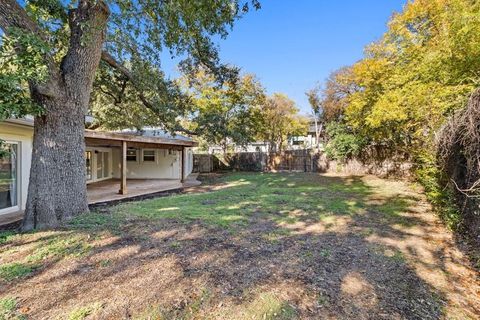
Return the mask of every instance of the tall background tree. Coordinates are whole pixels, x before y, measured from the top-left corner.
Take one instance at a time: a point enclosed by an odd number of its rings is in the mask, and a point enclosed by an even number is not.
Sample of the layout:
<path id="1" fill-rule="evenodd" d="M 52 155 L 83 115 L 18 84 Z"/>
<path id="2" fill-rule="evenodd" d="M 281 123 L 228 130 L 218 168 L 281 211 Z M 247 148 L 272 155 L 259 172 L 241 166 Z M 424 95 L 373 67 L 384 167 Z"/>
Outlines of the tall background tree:
<path id="1" fill-rule="evenodd" d="M 321 133 L 323 130 L 323 123 L 321 118 L 322 116 L 321 100 L 317 89 L 312 89 L 306 92 L 306 93 L 309 103 L 312 110 L 312 117 L 314 121 L 315 131 L 315 135 L 316 141 L 315 139 L 316 148 L 319 149 L 320 145 L 320 137 Z"/>
<path id="2" fill-rule="evenodd" d="M 256 132 L 255 109 L 264 104 L 265 98 L 264 89 L 256 78 L 252 74 L 247 74 L 224 81 L 221 85 L 217 83 L 214 76 L 204 70 L 199 70 L 193 77 L 187 75 L 181 80 L 187 92 L 191 105 L 191 114 L 186 120 L 185 126 L 192 132 L 200 136 L 210 145 L 217 145 L 222 147 L 225 156 L 229 146 L 244 146 L 254 139 Z"/>
<path id="3" fill-rule="evenodd" d="M 266 99 L 265 104 L 259 109 L 257 111 L 256 117 L 258 122 L 257 127 L 258 132 L 257 137 L 260 140 L 268 142 L 269 148 L 269 152 L 276 153 L 280 153 L 284 150 L 288 137 L 306 135 L 308 128 L 308 119 L 300 115 L 299 116 L 299 111 L 294 102 L 285 95 L 280 93 L 276 93 Z"/>
<path id="4" fill-rule="evenodd" d="M 28 196 L 23 226 L 25 230 L 42 227 L 54 226 L 75 215 L 88 211 L 86 191 L 84 156 L 84 118 L 89 106 L 93 83 L 101 60 L 106 74 L 116 78 L 120 87 L 115 90 L 121 92 L 125 82 L 143 105 L 159 115 L 167 114 L 171 106 L 169 99 L 177 96 L 178 90 L 160 71 L 161 53 L 166 49 L 173 55 L 187 57 L 181 65 L 186 72 L 193 72 L 199 64 L 210 70 L 220 81 L 233 75 L 220 64 L 217 50 L 211 39 L 214 34 L 225 37 L 235 21 L 252 6 L 258 9 L 259 3 L 254 0 L 248 3 L 235 0 L 163 1 L 129 1 L 78 0 L 72 3 L 59 0 L 33 0 L 29 1 L 1 0 L 0 5 L 0 27 L 3 32 L 0 67 L 2 93 L 0 110 L 3 117 L 21 116 L 27 114 L 35 114 L 33 153 Z"/>

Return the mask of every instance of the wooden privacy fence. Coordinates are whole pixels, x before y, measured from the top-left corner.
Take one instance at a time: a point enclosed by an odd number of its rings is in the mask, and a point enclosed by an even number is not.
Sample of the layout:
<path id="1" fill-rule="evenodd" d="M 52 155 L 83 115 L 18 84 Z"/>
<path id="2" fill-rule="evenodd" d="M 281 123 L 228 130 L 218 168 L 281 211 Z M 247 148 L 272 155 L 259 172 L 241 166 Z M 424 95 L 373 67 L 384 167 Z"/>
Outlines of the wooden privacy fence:
<path id="1" fill-rule="evenodd" d="M 291 151 L 286 151 L 281 154 L 254 152 L 231 153 L 225 156 L 221 155 L 194 154 L 194 172 L 205 173 L 228 170 L 266 172 L 271 171 L 314 172 L 323 172 L 341 173 L 351 175 L 355 175 L 372 174 L 383 177 L 396 177 L 407 178 L 411 176 L 412 163 L 403 161 L 385 161 L 365 163 L 357 159 L 351 159 L 345 162 L 340 162 L 332 160 L 328 160 L 324 153 L 313 150 L 293 150 Z"/>
<path id="2" fill-rule="evenodd" d="M 287 151 L 280 154 L 257 152 L 249 152 L 231 153 L 224 155 L 194 154 L 194 172 L 207 173 L 222 170 L 255 171 L 259 172 L 264 171 L 289 171 L 314 172 L 318 172 L 318 165 L 319 155 L 311 150 L 293 150 Z"/>

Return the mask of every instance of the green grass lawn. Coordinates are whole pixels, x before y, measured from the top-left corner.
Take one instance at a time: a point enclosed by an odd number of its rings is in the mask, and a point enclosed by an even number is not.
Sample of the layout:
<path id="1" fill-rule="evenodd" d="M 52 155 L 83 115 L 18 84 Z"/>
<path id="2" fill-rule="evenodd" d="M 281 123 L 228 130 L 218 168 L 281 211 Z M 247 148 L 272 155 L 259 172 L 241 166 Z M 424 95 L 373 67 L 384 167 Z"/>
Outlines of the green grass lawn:
<path id="1" fill-rule="evenodd" d="M 475 295 L 456 295 L 451 285 L 451 275 L 465 267 L 456 248 L 449 241 L 449 234 L 437 223 L 418 188 L 407 183 L 370 177 L 350 177 L 295 173 L 262 174 L 258 173 L 233 173 L 203 177 L 203 185 L 183 194 L 124 204 L 79 216 L 60 229 L 22 234 L 8 232 L 0 234 L 0 287 L 4 289 L 0 296 L 0 319 L 31 318 L 59 318 L 74 319 L 130 317 L 134 319 L 261 319 L 366 318 L 474 318 L 475 310 L 470 308 L 476 300 Z M 464 283 L 476 284 L 472 273 L 462 269 Z M 461 288 L 466 293 L 474 288 Z"/>
<path id="2" fill-rule="evenodd" d="M 205 224 L 234 229 L 248 224 L 253 215 L 275 220 L 279 223 L 293 223 L 307 219 L 314 221 L 320 221 L 340 215 L 356 215 L 371 209 L 384 213 L 386 218 L 397 219 L 401 224 L 400 214 L 417 199 L 411 195 L 398 197 L 394 185 L 368 186 L 360 177 L 340 178 L 331 177 L 320 180 L 315 176 L 300 173 L 288 174 L 255 174 L 238 173 L 230 174 L 210 182 L 217 185 L 213 192 L 192 194 L 184 194 L 170 197 L 125 204 L 116 207 L 113 211 L 115 215 L 107 217 L 93 213 L 75 220 L 71 224 L 83 227 L 101 227 L 105 224 L 120 226 L 125 218 L 142 218 L 150 220 L 171 219 L 187 222 L 196 221 Z M 375 192 L 383 198 L 381 203 L 368 205 L 365 200 Z"/>

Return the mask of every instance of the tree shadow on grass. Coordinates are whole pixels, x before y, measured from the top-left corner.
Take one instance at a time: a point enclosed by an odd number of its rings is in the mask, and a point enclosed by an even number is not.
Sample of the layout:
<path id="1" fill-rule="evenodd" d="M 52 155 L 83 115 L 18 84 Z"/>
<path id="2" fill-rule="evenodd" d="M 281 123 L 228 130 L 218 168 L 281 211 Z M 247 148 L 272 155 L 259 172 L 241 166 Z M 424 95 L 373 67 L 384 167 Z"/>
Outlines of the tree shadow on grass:
<path id="1" fill-rule="evenodd" d="M 4 293 L 20 297 L 32 316 L 51 316 L 64 313 L 76 306 L 87 305 L 100 301 L 103 306 L 96 312 L 96 317 L 130 317 L 140 314 L 147 318 L 155 314 L 169 318 L 202 318 L 207 316 L 224 319 L 279 318 L 439 319 L 445 316 L 445 305 L 458 302 L 457 288 L 444 286 L 454 277 L 447 273 L 449 261 L 445 253 L 428 243 L 437 231 L 418 209 L 420 199 L 414 194 L 392 190 L 387 192 L 365 182 L 363 177 L 329 177 L 310 174 L 237 174 L 225 177 L 218 185 L 228 186 L 204 194 L 153 200 L 140 204 L 125 205 L 119 210 L 113 208 L 110 214 L 92 214 L 79 218 L 70 228 L 98 240 L 88 256 L 70 261 L 59 260 L 36 272 L 29 279 L 4 285 Z M 242 219 L 222 225 L 222 219 L 240 215 Z M 181 208 L 182 200 L 189 211 L 157 209 Z M 191 211 L 200 208 L 205 212 L 202 216 Z M 30 290 L 33 284 L 41 289 Z"/>

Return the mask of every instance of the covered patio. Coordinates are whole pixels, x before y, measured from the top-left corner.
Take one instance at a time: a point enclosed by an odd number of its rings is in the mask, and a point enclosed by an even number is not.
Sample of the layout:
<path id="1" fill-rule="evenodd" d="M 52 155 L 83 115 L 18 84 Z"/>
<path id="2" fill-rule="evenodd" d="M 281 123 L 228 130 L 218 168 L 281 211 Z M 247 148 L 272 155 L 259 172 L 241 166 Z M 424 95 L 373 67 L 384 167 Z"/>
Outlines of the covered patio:
<path id="1" fill-rule="evenodd" d="M 183 188 L 199 184 L 195 175 L 191 175 L 193 164 L 193 156 L 192 147 L 199 145 L 190 138 L 178 135 L 174 136 L 169 136 L 158 130 L 145 130 L 141 132 L 105 132 L 89 130 L 85 130 L 85 142 L 86 146 L 85 157 L 86 164 L 87 196 L 89 206 L 93 206 L 129 200 L 135 200 L 183 190 Z M 23 209 L 0 215 L 0 226 L 15 223 L 23 218 L 24 213 Z"/>
<path id="2" fill-rule="evenodd" d="M 120 179 L 111 179 L 89 184 L 87 187 L 87 192 L 88 202 L 90 206 L 94 206 L 114 202 L 151 196 L 162 193 L 182 191 L 185 188 L 201 184 L 197 179 L 197 174 L 191 174 L 182 182 L 177 180 L 157 179 L 128 179 L 126 182 L 128 190 L 127 194 L 119 193 Z"/>
<path id="3" fill-rule="evenodd" d="M 187 151 L 191 153 L 191 147 L 196 146 L 196 142 L 190 139 L 185 139 L 159 136 L 155 133 L 149 136 L 136 133 L 112 132 L 104 132 L 85 130 L 85 140 L 87 148 L 87 182 L 88 200 L 90 204 L 117 200 L 182 188 L 184 183 L 191 172 L 191 160 L 188 156 Z M 89 180 L 88 177 L 92 172 L 98 179 Z"/>
<path id="4" fill-rule="evenodd" d="M 94 207 L 114 203 L 152 197 L 159 195 L 168 193 L 179 192 L 186 188 L 193 187 L 201 184 L 197 179 L 198 174 L 191 174 L 181 182 L 177 180 L 155 179 L 127 179 L 128 194 L 119 194 L 119 179 L 111 179 L 93 183 L 87 185 L 87 196 L 89 206 Z M 24 214 L 23 210 L 14 212 L 8 214 L 0 215 L 0 231 L 2 226 L 8 225 L 20 221 Z"/>

